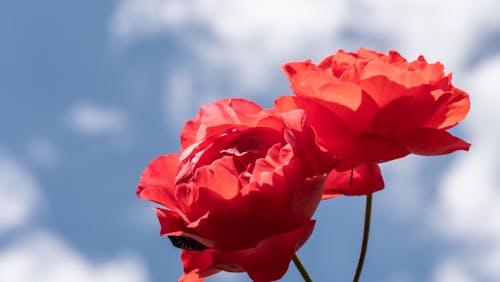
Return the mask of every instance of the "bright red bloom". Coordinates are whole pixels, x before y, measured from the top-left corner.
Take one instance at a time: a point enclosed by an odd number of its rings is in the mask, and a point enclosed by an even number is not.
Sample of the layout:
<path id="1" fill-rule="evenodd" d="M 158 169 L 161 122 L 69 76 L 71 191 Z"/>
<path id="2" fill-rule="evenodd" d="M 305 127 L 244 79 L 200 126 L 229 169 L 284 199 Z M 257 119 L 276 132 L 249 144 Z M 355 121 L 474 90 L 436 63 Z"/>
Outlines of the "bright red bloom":
<path id="1" fill-rule="evenodd" d="M 356 53 L 340 51 L 326 58 L 318 66 L 309 61 L 288 63 L 284 65 L 283 69 L 291 83 L 291 88 L 296 96 L 283 96 L 275 101 L 276 108 L 283 112 L 299 109 L 305 110 L 307 119 L 306 124 L 313 128 L 318 146 L 341 161 L 335 169 L 345 177 L 352 169 L 367 162 L 371 164 L 396 159 L 411 153 L 423 155 L 436 155 L 447 154 L 457 150 L 468 150 L 470 144 L 450 134 L 447 130 L 463 120 L 470 107 L 468 94 L 451 84 L 451 74 L 445 75 L 443 65 L 439 62 L 430 64 L 421 56 L 413 62 L 409 62 L 393 50 L 388 55 L 360 48 Z M 361 191 L 362 195 L 372 191 Z"/>
<path id="2" fill-rule="evenodd" d="M 186 123 L 181 135 L 182 152 L 159 157 L 151 162 L 143 173 L 136 192 L 140 198 L 153 201 L 167 207 L 156 209 L 161 226 L 161 235 L 169 236 L 174 245 L 183 249 L 182 254 L 184 274 L 179 281 L 201 281 L 205 277 L 220 271 L 247 272 L 254 281 L 267 281 L 276 280 L 283 276 L 294 254 L 305 242 L 313 230 L 314 222 L 311 218 L 322 196 L 322 187 L 326 177 L 325 172 L 332 168 L 335 161 L 322 157 L 320 149 L 309 145 L 303 129 L 303 110 L 296 110 L 281 114 L 266 110 L 251 102 L 241 99 L 224 99 L 202 108 L 197 117 Z"/>

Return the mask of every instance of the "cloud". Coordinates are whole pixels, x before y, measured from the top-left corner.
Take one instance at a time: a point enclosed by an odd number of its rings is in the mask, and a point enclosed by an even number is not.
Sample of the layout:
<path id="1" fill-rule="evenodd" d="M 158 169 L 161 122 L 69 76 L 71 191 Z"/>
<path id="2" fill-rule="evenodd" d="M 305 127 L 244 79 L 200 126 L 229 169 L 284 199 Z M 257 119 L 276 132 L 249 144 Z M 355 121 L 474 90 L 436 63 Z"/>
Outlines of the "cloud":
<path id="1" fill-rule="evenodd" d="M 35 209 L 40 207 L 42 199 L 38 182 L 31 172 L 20 163 L 8 155 L 0 151 L 0 205 L 1 209 L 0 216 L 0 234 L 10 231 L 25 224 L 33 217 Z"/>
<path id="2" fill-rule="evenodd" d="M 226 44 L 236 44 L 249 43 L 262 49 L 270 47 L 282 46 L 288 42 L 306 44 L 305 39 L 321 36 L 339 25 L 344 18 L 345 6 L 339 1 L 317 0 L 312 6 L 308 1 L 296 0 L 279 0 L 270 2 L 262 0 L 258 0 L 251 3 L 239 0 L 208 1 L 204 0 L 185 1 L 179 0 L 164 1 L 160 0 L 122 0 L 117 8 L 110 25 L 110 29 L 113 36 L 122 40 L 131 41 L 141 37 L 145 34 L 158 35 L 159 33 L 178 32 L 181 36 L 190 37 L 190 29 L 202 27 L 212 36 Z M 298 47 L 294 45 L 287 49 L 291 50 Z M 265 46 L 257 46 L 259 43 L 266 43 Z M 245 49 L 251 46 L 238 46 Z M 276 35 L 280 36 L 278 41 Z"/>
<path id="3" fill-rule="evenodd" d="M 95 135 L 112 133 L 110 134 L 120 133 L 124 131 L 126 127 L 126 116 L 124 112 L 116 108 L 106 107 L 87 102 L 79 102 L 72 107 L 67 114 L 67 123 L 76 130 L 86 135 Z"/>
<path id="4" fill-rule="evenodd" d="M 321 50 L 325 54 L 333 48 L 342 21 L 345 17 L 345 3 L 338 1 L 319 0 L 313 5 L 306 1 L 297 0 L 257 1 L 248 2 L 231 0 L 213 1 L 196 0 L 194 1 L 122 0 L 119 5 L 110 24 L 110 29 L 113 37 L 125 45 L 135 40 L 149 36 L 169 33 L 174 34 L 183 40 L 185 47 L 195 55 L 193 59 L 202 62 L 194 65 L 192 71 L 213 77 L 216 74 L 224 73 L 219 78 L 226 82 L 232 81 L 248 91 L 263 89 L 274 80 L 274 74 L 279 73 L 279 67 L 282 62 L 291 58 L 302 59 L 302 53 Z M 204 65 L 208 71 L 199 71 Z M 199 37 L 200 30 L 207 34 Z"/>
<path id="5" fill-rule="evenodd" d="M 222 271 L 206 279 L 204 279 L 208 282 L 214 281 L 223 282 L 242 282 L 251 281 L 246 274 L 238 273 L 234 273 Z"/>
<path id="6" fill-rule="evenodd" d="M 114 16 L 111 25 L 113 36 L 116 40 L 121 40 L 125 43 L 132 40 L 136 37 L 141 37 L 167 31 L 172 28 L 178 23 L 182 24 L 185 20 L 187 16 L 186 8 L 189 6 L 181 1 L 143 0 L 145 1 L 135 0 L 122 1 L 119 5 L 118 11 Z"/>
<path id="7" fill-rule="evenodd" d="M 433 281 L 440 282 L 473 282 L 478 280 L 472 278 L 468 271 L 466 266 L 465 269 L 463 263 L 457 261 L 452 259 L 441 262 L 437 269 L 437 270 L 434 274 Z"/>
<path id="8" fill-rule="evenodd" d="M 26 226 L 30 225 L 33 221 L 35 214 L 41 211 L 43 200 L 42 191 L 37 179 L 24 165 L 6 153 L 0 151 L 0 250 L 0 281 L 17 282 L 29 282 L 33 281 L 48 282 L 68 281 L 83 282 L 136 282 L 149 281 L 148 275 L 142 261 L 136 256 L 129 254 L 123 254 L 111 259 L 97 262 L 90 260 L 72 248 L 60 238 L 51 232 L 36 230 L 31 226 L 28 233 L 24 232 L 17 232 L 14 239 L 8 232 L 13 231 L 24 231 Z"/>
<path id="9" fill-rule="evenodd" d="M 5 249 L 0 249 L 0 281 L 19 282 L 29 282 L 33 281 L 46 282 L 64 282 L 68 281 L 81 282 L 143 282 L 149 280 L 146 270 L 142 262 L 136 257 L 132 255 L 121 255 L 109 260 L 96 263 L 90 261 L 73 249 L 52 233 L 45 231 L 36 231 L 17 239 L 14 243 L 10 245 Z"/>
<path id="10" fill-rule="evenodd" d="M 391 48 L 396 48 L 408 56 L 414 58 L 420 54 L 424 54 L 431 60 L 441 60 L 450 70 L 456 70 L 464 65 L 471 49 L 480 46 L 475 46 L 479 35 L 495 22 L 496 14 L 493 7 L 498 7 L 498 1 L 487 0 L 471 1 L 462 1 L 458 4 L 452 0 L 446 0 L 437 2 L 432 0 L 412 1 L 383 0 L 378 1 L 359 0 L 353 2 L 351 13 L 352 17 L 348 17 L 350 31 L 371 34 L 379 38 L 386 38 Z"/>
<path id="11" fill-rule="evenodd" d="M 359 43 L 400 50 L 409 57 L 415 58 L 420 54 L 425 54 L 430 60 L 441 60 L 452 70 L 463 67 L 473 48 L 481 48 L 476 45 L 483 33 L 500 26 L 495 12 L 500 8 L 500 2 L 493 0 L 461 1 L 459 5 L 453 0 L 436 2 L 431 0 L 413 1 L 382 0 L 376 2 L 364 0 L 346 1 L 317 0 L 313 2 L 303 0 L 249 1 L 237 0 L 222 0 L 218 1 L 202 0 L 185 1 L 181 0 L 121 0 L 110 23 L 110 30 L 113 38 L 125 46 L 133 41 L 164 34 L 173 34 L 184 41 L 186 47 L 207 64 L 229 67 L 239 75 L 235 78 L 246 88 L 269 83 L 273 78 L 270 74 L 285 60 L 299 60 L 311 57 L 317 60 L 340 48 L 358 48 Z M 206 33 L 200 36 L 200 30 Z"/>
<path id="12" fill-rule="evenodd" d="M 460 273 L 461 269 L 469 269 L 474 281 L 500 281 L 500 269 L 498 265 L 500 261 L 500 198 L 500 178 L 497 173 L 500 169 L 500 151 L 497 141 L 500 136 L 500 124 L 493 122 L 500 119 L 500 113 L 497 108 L 500 103 L 500 94 L 497 87 L 498 75 L 500 71 L 500 55 L 486 61 L 473 71 L 468 80 L 469 89 L 472 96 L 472 110 L 468 120 L 465 124 L 467 132 L 473 145 L 470 152 L 461 156 L 452 166 L 442 180 L 437 200 L 431 214 L 431 218 L 435 229 L 440 235 L 454 243 L 457 247 L 456 254 L 450 254 L 444 261 L 449 261 L 453 257 L 461 257 L 460 261 L 456 259 L 451 263 L 445 263 L 437 268 L 438 277 L 442 273 Z"/>

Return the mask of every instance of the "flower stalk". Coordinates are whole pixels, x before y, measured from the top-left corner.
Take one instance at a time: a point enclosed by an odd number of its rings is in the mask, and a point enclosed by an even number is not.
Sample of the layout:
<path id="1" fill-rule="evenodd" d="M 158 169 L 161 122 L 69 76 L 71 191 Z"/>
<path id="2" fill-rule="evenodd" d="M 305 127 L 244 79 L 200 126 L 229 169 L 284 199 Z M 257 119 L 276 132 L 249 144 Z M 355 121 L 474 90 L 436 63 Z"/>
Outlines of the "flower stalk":
<path id="1" fill-rule="evenodd" d="M 303 278 L 305 282 L 311 282 L 313 281 L 306 269 L 302 263 L 300 259 L 297 255 L 298 254 L 294 254 L 293 258 L 293 262 L 301 275 Z"/>
<path id="2" fill-rule="evenodd" d="M 361 275 L 362 270 L 366 254 L 368 243 L 369 234 L 370 228 L 371 215 L 372 203 L 372 194 L 370 194 L 366 196 L 365 214 L 364 221 L 364 225 L 363 232 L 362 243 L 355 274 L 352 281 L 354 282 L 358 282 Z"/>

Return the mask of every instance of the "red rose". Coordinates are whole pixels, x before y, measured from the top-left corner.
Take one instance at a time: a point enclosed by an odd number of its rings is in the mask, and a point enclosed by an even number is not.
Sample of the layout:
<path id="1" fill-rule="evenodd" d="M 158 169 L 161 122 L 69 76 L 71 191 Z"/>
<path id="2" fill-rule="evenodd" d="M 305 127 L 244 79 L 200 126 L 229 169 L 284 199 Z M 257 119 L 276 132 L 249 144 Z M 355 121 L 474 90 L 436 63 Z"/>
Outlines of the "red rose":
<path id="1" fill-rule="evenodd" d="M 436 155 L 447 154 L 457 150 L 468 150 L 470 144 L 450 134 L 447 130 L 463 120 L 470 107 L 468 94 L 451 84 L 451 74 L 445 75 L 443 65 L 439 62 L 430 64 L 421 56 L 413 62 L 409 62 L 393 50 L 387 55 L 364 49 L 354 53 L 340 51 L 326 58 L 318 66 L 309 61 L 288 63 L 284 65 L 283 69 L 291 83 L 291 88 L 296 96 L 283 96 L 275 101 L 276 107 L 281 112 L 299 109 L 306 111 L 307 123 L 315 132 L 318 146 L 341 161 L 335 169 L 345 181 L 340 191 L 355 184 L 350 176 L 352 168 L 355 175 L 363 170 L 360 166 L 396 159 L 411 153 L 423 155 Z M 349 191 L 350 194 L 367 194 L 371 191 Z M 325 190 L 329 187 L 327 180 Z M 360 181 L 368 181 L 360 177 Z M 350 186 L 345 186 L 348 181 Z"/>
<path id="2" fill-rule="evenodd" d="M 160 156 L 151 162 L 143 173 L 136 192 L 140 198 L 153 201 L 169 209 L 156 208 L 161 227 L 161 235 L 168 236 L 174 245 L 183 249 L 182 254 L 184 274 L 179 281 L 200 281 L 205 277 L 220 271 L 247 272 L 254 281 L 267 281 L 276 280 L 283 276 L 294 254 L 310 236 L 315 223 L 311 218 L 322 196 L 322 186 L 325 179 L 324 171 L 334 163 L 326 159 L 321 161 L 320 150 L 306 144 L 309 140 L 303 136 L 303 110 L 298 110 L 280 114 L 264 110 L 254 103 L 241 99 L 224 99 L 202 108 L 198 116 L 187 123 L 181 134 L 182 153 Z"/>

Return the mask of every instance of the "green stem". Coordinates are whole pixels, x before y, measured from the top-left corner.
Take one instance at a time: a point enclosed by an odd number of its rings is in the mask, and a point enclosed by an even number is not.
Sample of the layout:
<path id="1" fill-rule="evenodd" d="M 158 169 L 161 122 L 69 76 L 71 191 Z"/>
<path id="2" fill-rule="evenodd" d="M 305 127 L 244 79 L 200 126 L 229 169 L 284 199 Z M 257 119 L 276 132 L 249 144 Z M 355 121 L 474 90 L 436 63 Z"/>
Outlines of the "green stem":
<path id="1" fill-rule="evenodd" d="M 293 257 L 293 262 L 303 278 L 305 282 L 311 282 L 313 281 L 296 253 Z"/>
<path id="2" fill-rule="evenodd" d="M 370 227 L 371 214 L 372 204 L 372 194 L 370 194 L 366 196 L 365 214 L 364 222 L 363 235 L 361 249 L 357 265 L 356 271 L 353 278 L 353 282 L 358 282 L 362 271 L 363 265 L 365 259 L 368 242 Z"/>

